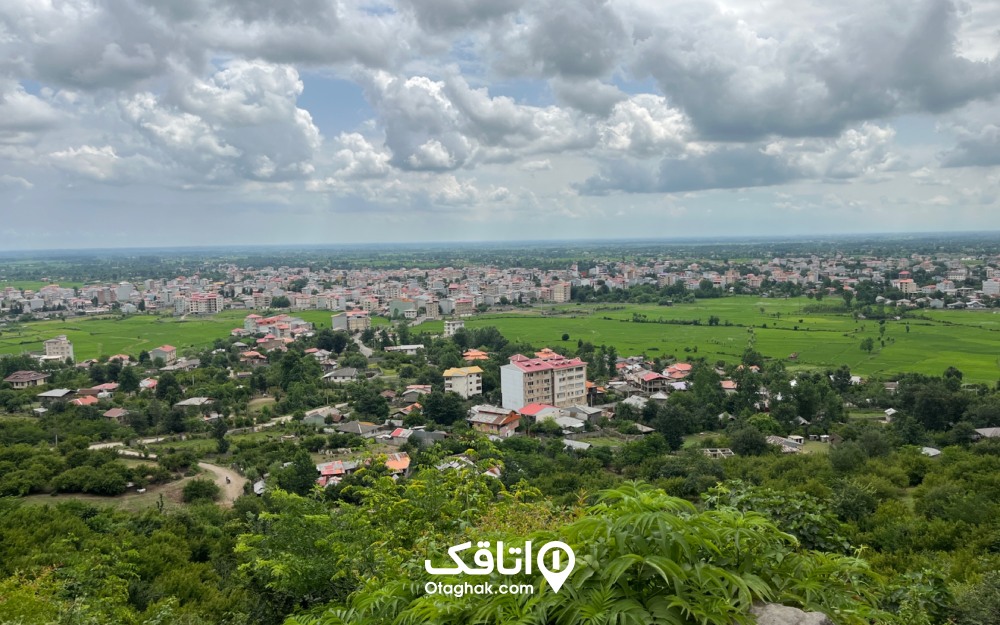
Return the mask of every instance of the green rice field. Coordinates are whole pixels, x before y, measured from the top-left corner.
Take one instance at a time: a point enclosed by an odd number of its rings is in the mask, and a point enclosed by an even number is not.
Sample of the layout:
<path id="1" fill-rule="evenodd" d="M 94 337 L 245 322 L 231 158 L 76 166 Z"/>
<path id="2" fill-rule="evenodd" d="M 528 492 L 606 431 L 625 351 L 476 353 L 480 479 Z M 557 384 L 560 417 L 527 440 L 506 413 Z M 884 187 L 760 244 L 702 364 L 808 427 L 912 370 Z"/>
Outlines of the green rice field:
<path id="1" fill-rule="evenodd" d="M 569 343 L 575 346 L 577 339 L 615 347 L 619 355 L 671 356 L 681 359 L 696 357 L 735 362 L 751 342 L 765 356 L 784 359 L 790 369 L 825 368 L 847 364 L 855 374 L 866 375 L 911 372 L 940 375 L 950 365 L 962 370 L 967 381 L 994 383 L 1000 378 L 1000 315 L 990 311 L 921 311 L 927 319 L 888 320 L 884 336 L 885 346 L 880 346 L 879 323 L 872 320 L 854 320 L 850 315 L 833 311 L 804 313 L 803 308 L 817 303 L 805 298 L 783 299 L 762 299 L 747 295 L 672 306 L 636 305 L 560 306 L 549 309 L 546 316 L 538 309 L 501 315 L 486 315 L 469 319 L 466 324 L 470 328 L 494 325 L 509 339 L 558 349 L 563 334 L 570 334 Z M 645 314 L 649 320 L 700 320 L 702 326 L 631 322 L 634 313 Z M 870 355 L 860 349 L 862 339 L 873 337 L 876 347 Z M 442 321 L 418 325 L 419 330 L 440 331 Z M 709 316 L 719 316 L 719 326 L 707 326 Z"/>
<path id="2" fill-rule="evenodd" d="M 783 359 L 791 369 L 835 367 L 846 363 L 857 375 L 890 374 L 910 371 L 938 375 L 951 365 L 963 371 L 967 381 L 994 383 L 1000 378 L 1000 315 L 992 311 L 921 311 L 922 318 L 886 321 L 883 348 L 880 344 L 878 321 L 856 319 L 832 309 L 806 313 L 803 307 L 817 304 L 807 298 L 765 299 L 749 296 L 738 296 L 670 306 L 625 304 L 613 305 L 565 305 L 468 318 L 467 327 L 496 326 L 508 339 L 558 349 L 565 333 L 574 347 L 579 339 L 615 347 L 619 355 L 671 356 L 680 359 L 696 357 L 734 362 L 751 343 L 766 356 Z M 0 354 L 42 350 L 43 340 L 64 333 L 73 341 L 78 360 L 123 352 L 133 354 L 167 343 L 180 349 L 205 347 L 241 325 L 247 311 L 226 311 L 215 316 L 180 318 L 137 315 L 123 319 L 74 318 L 64 321 L 35 322 L 0 328 Z M 292 313 L 316 324 L 317 328 L 329 327 L 331 311 L 300 311 Z M 651 321 L 664 320 L 687 321 L 700 320 L 701 325 L 632 322 L 636 312 Z M 414 332 L 442 332 L 443 321 L 431 321 L 415 327 Z M 872 337 L 877 345 L 870 355 L 860 349 L 862 339 Z M 709 316 L 718 316 L 721 325 L 707 326 Z M 375 318 L 375 324 L 387 323 L 385 319 Z"/>

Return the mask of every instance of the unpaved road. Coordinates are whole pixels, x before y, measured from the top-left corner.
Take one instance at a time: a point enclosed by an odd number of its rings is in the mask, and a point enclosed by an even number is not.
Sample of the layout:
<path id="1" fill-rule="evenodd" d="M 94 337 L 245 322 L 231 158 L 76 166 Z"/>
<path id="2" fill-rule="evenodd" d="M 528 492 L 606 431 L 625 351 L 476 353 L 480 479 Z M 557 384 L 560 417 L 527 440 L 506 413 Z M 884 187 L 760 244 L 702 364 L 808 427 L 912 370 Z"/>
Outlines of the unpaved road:
<path id="1" fill-rule="evenodd" d="M 248 480 L 241 476 L 234 470 L 203 462 L 199 462 L 198 465 L 203 470 L 213 474 L 216 484 L 222 489 L 223 494 L 221 504 L 227 506 L 231 506 L 234 500 L 243 494 L 243 486 Z M 227 476 L 231 479 L 230 483 L 226 483 Z"/>

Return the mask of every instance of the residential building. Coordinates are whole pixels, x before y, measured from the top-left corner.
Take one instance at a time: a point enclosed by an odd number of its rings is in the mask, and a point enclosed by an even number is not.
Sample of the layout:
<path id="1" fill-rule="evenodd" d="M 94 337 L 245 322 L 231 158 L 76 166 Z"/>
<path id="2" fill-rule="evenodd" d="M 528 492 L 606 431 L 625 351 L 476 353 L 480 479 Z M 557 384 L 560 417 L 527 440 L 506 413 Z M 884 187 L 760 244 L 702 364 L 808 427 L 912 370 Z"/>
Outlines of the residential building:
<path id="1" fill-rule="evenodd" d="M 454 300 L 454 309 L 453 313 L 457 316 L 466 316 L 474 314 L 475 310 L 475 306 L 473 300 L 470 298 L 462 298 Z"/>
<path id="2" fill-rule="evenodd" d="M 60 335 L 52 339 L 44 341 L 45 359 L 64 361 L 68 359 L 75 360 L 72 342 L 64 335 Z"/>
<path id="3" fill-rule="evenodd" d="M 454 336 L 457 331 L 464 328 L 465 324 L 464 320 L 444 320 L 444 337 L 449 337 Z"/>
<path id="4" fill-rule="evenodd" d="M 571 299 L 571 284 L 568 282 L 559 282 L 550 285 L 551 293 L 551 300 L 555 303 L 560 303 L 569 302 Z"/>
<path id="5" fill-rule="evenodd" d="M 982 283 L 982 292 L 984 297 L 1000 297 L 1000 279 L 993 279 L 987 280 Z"/>
<path id="6" fill-rule="evenodd" d="M 331 319 L 333 330 L 342 330 L 352 333 L 359 332 L 363 332 L 371 327 L 371 320 L 367 311 L 359 310 L 353 310 L 333 315 Z"/>
<path id="7" fill-rule="evenodd" d="M 45 372 L 29 371 L 23 371 L 17 371 L 4 378 L 4 382 L 10 383 L 13 389 L 21 389 L 44 385 L 51 375 Z"/>
<path id="8" fill-rule="evenodd" d="M 586 403 L 586 369 L 587 363 L 577 358 L 568 359 L 558 355 L 551 357 L 528 358 L 518 353 L 511 357 L 509 364 L 501 367 L 502 407 L 515 410 L 532 403 L 550 404 L 559 407 L 568 407 L 573 405 Z"/>
<path id="9" fill-rule="evenodd" d="M 447 369 L 443 373 L 445 391 L 453 392 L 461 396 L 466 399 L 482 393 L 482 376 L 483 370 L 477 366 L 470 367 L 460 367 Z"/>
<path id="10" fill-rule="evenodd" d="M 488 405 L 482 405 L 473 407 L 467 420 L 474 430 L 503 438 L 507 438 L 513 435 L 520 423 L 520 416 L 516 411 Z"/>
<path id="11" fill-rule="evenodd" d="M 325 381 L 338 384 L 356 381 L 358 378 L 358 369 L 351 367 L 345 367 L 329 372 L 321 378 Z"/>
<path id="12" fill-rule="evenodd" d="M 163 345 L 149 351 L 150 360 L 154 361 L 158 358 L 162 359 L 165 365 L 170 365 L 177 361 L 177 357 L 176 348 L 170 345 Z"/>

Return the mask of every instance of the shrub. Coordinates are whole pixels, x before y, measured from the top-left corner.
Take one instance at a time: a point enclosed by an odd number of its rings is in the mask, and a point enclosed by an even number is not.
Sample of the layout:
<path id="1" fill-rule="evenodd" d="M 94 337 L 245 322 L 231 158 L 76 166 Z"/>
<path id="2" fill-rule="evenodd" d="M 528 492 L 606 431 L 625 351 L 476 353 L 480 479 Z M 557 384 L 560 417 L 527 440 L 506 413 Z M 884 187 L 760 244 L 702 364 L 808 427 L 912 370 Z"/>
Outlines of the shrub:
<path id="1" fill-rule="evenodd" d="M 189 503 L 206 500 L 211 501 L 217 500 L 221 494 L 221 489 L 214 481 L 202 478 L 198 478 L 190 481 L 184 486 L 182 496 L 184 502 Z"/>

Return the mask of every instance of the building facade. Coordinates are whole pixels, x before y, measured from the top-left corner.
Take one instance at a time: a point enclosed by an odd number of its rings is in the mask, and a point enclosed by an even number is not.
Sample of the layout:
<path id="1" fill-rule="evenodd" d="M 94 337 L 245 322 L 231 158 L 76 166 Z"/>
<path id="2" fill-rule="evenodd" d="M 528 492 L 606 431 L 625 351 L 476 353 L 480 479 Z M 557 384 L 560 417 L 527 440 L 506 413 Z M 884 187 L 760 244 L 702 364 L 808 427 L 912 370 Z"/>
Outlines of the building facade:
<path id="1" fill-rule="evenodd" d="M 453 392 L 461 396 L 466 399 L 482 393 L 482 375 L 483 371 L 479 366 L 446 369 L 443 373 L 445 387 L 445 391 Z"/>
<path id="2" fill-rule="evenodd" d="M 502 407 L 515 410 L 532 403 L 546 404 L 563 407 L 586 403 L 586 371 L 587 363 L 577 358 L 569 359 L 559 356 L 552 358 L 529 358 L 519 354 L 511 357 L 510 363 L 500 368 L 501 378 Z"/>
<path id="3" fill-rule="evenodd" d="M 60 335 L 52 339 L 46 340 L 44 343 L 45 357 L 48 359 L 57 359 L 63 361 L 67 359 L 71 359 L 75 360 L 74 352 L 72 342 L 64 335 Z"/>

